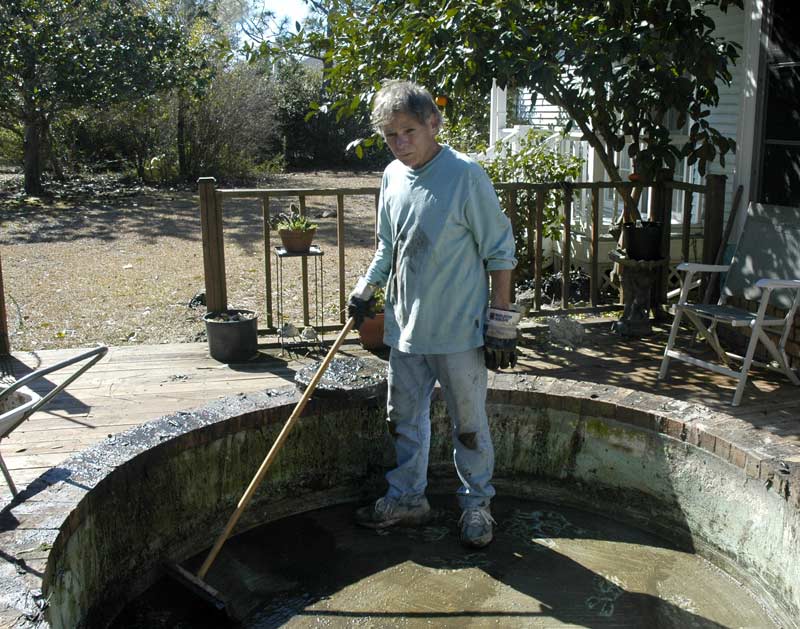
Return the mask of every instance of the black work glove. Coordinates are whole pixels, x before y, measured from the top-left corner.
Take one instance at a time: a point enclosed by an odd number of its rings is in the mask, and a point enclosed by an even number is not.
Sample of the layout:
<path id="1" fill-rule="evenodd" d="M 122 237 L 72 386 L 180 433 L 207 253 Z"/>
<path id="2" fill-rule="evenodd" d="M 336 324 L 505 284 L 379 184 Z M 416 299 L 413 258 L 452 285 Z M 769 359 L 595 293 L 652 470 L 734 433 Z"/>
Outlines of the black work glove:
<path id="1" fill-rule="evenodd" d="M 485 358 L 485 363 L 487 368 L 493 370 L 509 368 L 516 366 L 516 339 L 498 339 L 486 337 L 484 346 Z"/>
<path id="2" fill-rule="evenodd" d="M 516 366 L 517 325 L 521 317 L 521 313 L 516 310 L 516 306 L 512 304 L 511 310 L 503 310 L 490 307 L 487 312 L 487 325 L 484 340 L 485 363 L 488 369 L 503 369 Z"/>
<path id="3" fill-rule="evenodd" d="M 376 314 L 376 300 L 373 296 L 366 300 L 355 297 L 351 295 L 349 299 L 347 307 L 348 317 L 355 319 L 354 325 L 354 329 L 358 330 L 361 326 L 366 318 L 375 318 Z"/>

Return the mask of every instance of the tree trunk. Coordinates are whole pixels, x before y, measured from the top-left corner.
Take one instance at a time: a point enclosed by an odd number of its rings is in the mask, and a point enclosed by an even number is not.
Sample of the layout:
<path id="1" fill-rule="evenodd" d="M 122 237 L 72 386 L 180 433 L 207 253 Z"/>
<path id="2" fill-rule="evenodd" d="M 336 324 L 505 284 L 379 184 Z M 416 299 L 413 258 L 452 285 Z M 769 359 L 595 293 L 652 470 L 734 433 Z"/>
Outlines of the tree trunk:
<path id="1" fill-rule="evenodd" d="M 612 156 L 612 150 L 607 150 L 607 146 L 602 142 L 600 133 L 590 126 L 590 120 L 582 116 L 562 97 L 560 92 L 555 88 L 549 93 L 544 95 L 547 100 L 557 106 L 562 108 L 579 127 L 585 139 L 593 150 L 605 169 L 612 183 L 622 183 L 622 179 Z M 621 222 L 634 222 L 641 219 L 638 207 L 638 197 L 635 199 L 629 188 L 620 186 L 616 189 L 623 201 L 623 210 Z"/>
<path id="2" fill-rule="evenodd" d="M 185 98 L 183 92 L 179 90 L 178 94 L 177 129 L 177 143 L 179 178 L 183 181 L 189 181 L 188 166 L 186 156 L 186 109 Z"/>
<path id="3" fill-rule="evenodd" d="M 44 121 L 35 118 L 32 120 L 27 118 L 24 124 L 25 128 L 23 145 L 24 183 L 26 195 L 40 195 L 43 189 L 41 179 L 42 172 L 41 153 L 41 144 L 44 125 Z"/>

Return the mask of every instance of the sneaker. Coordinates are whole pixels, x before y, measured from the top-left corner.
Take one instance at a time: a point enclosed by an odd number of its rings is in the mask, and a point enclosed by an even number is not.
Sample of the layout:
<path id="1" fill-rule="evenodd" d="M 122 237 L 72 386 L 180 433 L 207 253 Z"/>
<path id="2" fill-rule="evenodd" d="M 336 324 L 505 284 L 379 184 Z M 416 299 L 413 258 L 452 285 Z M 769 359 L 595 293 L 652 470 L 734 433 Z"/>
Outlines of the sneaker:
<path id="1" fill-rule="evenodd" d="M 472 548 L 481 548 L 486 546 L 493 540 L 493 525 L 497 523 L 492 517 L 488 507 L 475 507 L 465 509 L 462 514 L 460 521 L 460 538 L 462 545 Z"/>
<path id="2" fill-rule="evenodd" d="M 381 496 L 374 504 L 363 507 L 356 511 L 356 522 L 363 526 L 376 529 L 381 529 L 397 525 L 404 526 L 417 526 L 425 523 L 431 518 L 431 510 L 428 502 L 425 497 L 416 505 L 403 504 L 395 499 Z"/>

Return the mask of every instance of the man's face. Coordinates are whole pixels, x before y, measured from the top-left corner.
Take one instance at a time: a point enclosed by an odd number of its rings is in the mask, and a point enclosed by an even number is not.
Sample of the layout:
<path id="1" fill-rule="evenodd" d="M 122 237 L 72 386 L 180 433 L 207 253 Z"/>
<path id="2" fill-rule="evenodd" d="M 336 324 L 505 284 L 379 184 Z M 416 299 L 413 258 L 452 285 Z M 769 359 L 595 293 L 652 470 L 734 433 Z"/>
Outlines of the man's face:
<path id="1" fill-rule="evenodd" d="M 420 168 L 433 158 L 438 152 L 440 147 L 436 140 L 436 119 L 433 113 L 425 124 L 418 121 L 416 117 L 403 112 L 399 112 L 394 114 L 388 123 L 382 127 L 384 137 L 393 155 L 406 166 L 413 169 Z"/>

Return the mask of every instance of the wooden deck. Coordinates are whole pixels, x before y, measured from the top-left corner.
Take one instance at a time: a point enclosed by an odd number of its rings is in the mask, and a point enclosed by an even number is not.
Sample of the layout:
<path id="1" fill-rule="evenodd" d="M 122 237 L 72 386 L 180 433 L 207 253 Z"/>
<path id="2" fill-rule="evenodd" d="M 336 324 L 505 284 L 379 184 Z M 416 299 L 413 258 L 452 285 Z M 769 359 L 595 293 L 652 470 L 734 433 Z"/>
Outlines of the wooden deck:
<path id="1" fill-rule="evenodd" d="M 284 353 L 274 346 L 263 348 L 259 358 L 246 364 L 227 366 L 209 358 L 206 343 L 145 346 L 112 347 L 106 357 L 59 395 L 46 410 L 34 415 L 0 444 L 0 450 L 20 490 L 46 470 L 74 453 L 140 423 L 177 410 L 194 408 L 226 395 L 292 385 L 295 370 L 320 358 Z M 623 339 L 610 332 L 610 321 L 587 323 L 586 345 L 573 350 L 550 343 L 546 327 L 529 329 L 524 335 L 517 372 L 582 380 L 650 392 L 699 403 L 745 420 L 754 430 L 772 433 L 775 440 L 797 444 L 800 452 L 800 390 L 781 376 L 770 372 L 756 372 L 749 382 L 740 408 L 730 407 L 735 381 L 673 360 L 669 381 L 659 384 L 657 374 L 666 338 L 666 329 L 658 328 L 653 335 L 643 339 Z M 78 350 L 62 350 L 13 354 L 15 377 L 75 355 Z M 66 377 L 70 371 L 56 373 L 32 387 L 41 395 Z M 364 355 L 354 339 L 343 346 L 343 354 Z M 11 493 L 2 482 L 3 508 L 10 502 Z"/>

